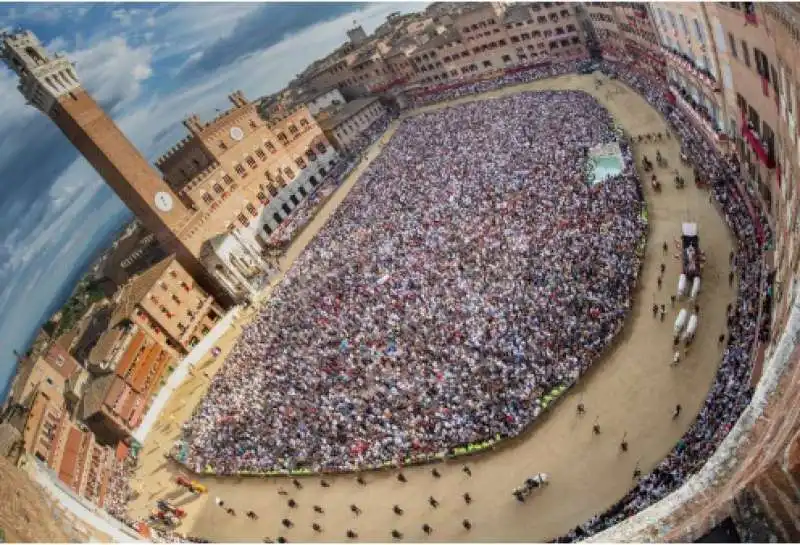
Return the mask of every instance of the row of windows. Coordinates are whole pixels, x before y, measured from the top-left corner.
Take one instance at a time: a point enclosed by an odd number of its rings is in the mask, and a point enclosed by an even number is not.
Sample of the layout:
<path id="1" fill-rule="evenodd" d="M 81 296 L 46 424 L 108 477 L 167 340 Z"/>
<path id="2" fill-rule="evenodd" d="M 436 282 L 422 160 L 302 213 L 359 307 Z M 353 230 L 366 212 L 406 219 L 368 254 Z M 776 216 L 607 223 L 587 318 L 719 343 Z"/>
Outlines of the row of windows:
<path id="1" fill-rule="evenodd" d="M 614 21 L 613 16 L 601 13 L 590 13 L 590 19 L 598 22 L 602 22 L 613 23 Z"/>
<path id="2" fill-rule="evenodd" d="M 276 179 L 269 172 L 265 172 L 265 177 L 271 182 L 277 179 L 282 179 L 281 174 L 285 174 L 290 180 L 295 177 L 294 171 L 289 167 L 284 167 L 282 173 L 279 168 Z M 228 196 L 226 191 L 220 183 L 215 183 L 211 186 L 215 194 L 221 195 L 223 200 Z M 241 178 L 246 178 L 248 174 L 244 167 L 240 164 L 235 164 L 234 169 Z M 305 155 L 309 162 L 313 162 L 317 160 L 317 153 L 312 149 L 307 149 Z M 215 201 L 215 196 L 205 191 L 202 195 L 202 200 L 209 205 Z M 306 168 L 307 164 L 303 157 L 296 157 L 294 160 L 298 168 L 302 169 Z M 234 181 L 230 175 L 224 174 L 222 178 L 226 185 L 233 189 Z M 254 170 L 259 166 L 251 156 L 247 156 L 246 163 Z M 327 152 L 327 148 L 323 143 L 319 143 L 315 146 L 318 153 L 323 154 Z M 266 154 L 260 153 L 264 156 L 262 160 L 266 160 Z M 258 152 L 260 148 L 255 152 L 257 156 L 261 157 Z"/>
<path id="3" fill-rule="evenodd" d="M 369 122 L 377 113 L 378 108 L 374 105 L 355 115 L 345 122 L 341 124 L 338 128 L 345 135 L 349 134 L 350 131 L 358 131 L 360 125 Z"/>
<path id="4" fill-rule="evenodd" d="M 759 76 L 769 84 L 770 84 L 774 92 L 776 103 L 779 99 L 781 90 L 775 67 L 771 65 L 767 56 L 758 48 L 754 46 L 753 51 L 755 69 Z M 728 43 L 731 53 L 734 58 L 741 59 L 748 68 L 753 68 L 753 64 L 747 42 L 743 38 L 739 42 L 740 48 L 737 48 L 737 41 L 733 34 L 728 32 Z M 767 87 L 763 90 L 767 93 Z"/>
<path id="5" fill-rule="evenodd" d="M 744 115 L 751 128 L 759 135 L 765 146 L 768 157 L 771 161 L 775 162 L 775 136 L 772 128 L 766 122 L 761 120 L 758 111 L 753 106 L 748 104 L 746 100 L 741 94 L 737 93 L 737 105 L 739 109 Z"/>
<path id="6" fill-rule="evenodd" d="M 693 23 L 695 36 L 703 46 L 706 42 L 706 38 L 703 30 L 703 26 L 697 18 L 693 18 Z M 682 32 L 690 41 L 692 38 L 685 15 L 681 13 L 679 16 Z M 676 34 L 678 31 L 677 21 L 672 11 L 666 10 L 670 25 Z M 667 21 L 661 8 L 657 8 L 657 12 L 659 17 L 659 22 L 664 29 L 667 29 Z"/>
<path id="7" fill-rule="evenodd" d="M 449 72 L 444 72 L 440 74 L 430 76 L 420 80 L 420 83 L 433 83 L 447 80 L 451 77 L 456 77 L 459 73 L 459 69 L 454 69 Z M 540 55 L 535 52 L 534 45 L 527 45 L 528 54 L 525 53 L 525 49 L 519 46 L 516 50 L 518 61 L 524 61 L 529 59 L 535 59 Z M 549 50 L 554 50 L 559 49 L 559 44 L 565 48 L 571 45 L 578 45 L 580 41 L 578 37 L 574 37 L 569 40 L 553 41 L 549 43 Z M 462 75 L 471 73 L 479 70 L 479 67 L 475 64 L 460 67 L 460 71 Z M 482 68 L 493 68 L 492 61 L 487 60 L 482 62 Z M 502 61 L 509 64 L 512 60 L 510 55 L 502 55 Z M 538 45 L 539 49 L 544 49 L 545 43 L 541 41 Z M 558 52 L 553 52 L 552 56 L 559 56 Z M 542 53 L 542 57 L 547 57 L 547 53 Z"/>
<path id="8" fill-rule="evenodd" d="M 476 54 L 499 47 L 504 47 L 508 45 L 506 41 L 502 39 L 496 42 L 492 42 L 481 47 L 476 47 L 472 49 L 472 53 Z M 518 43 L 522 40 L 526 41 L 542 37 L 542 32 L 537 30 L 531 34 L 527 33 L 523 33 L 519 36 L 513 36 L 510 38 L 512 43 Z M 468 57 L 470 53 L 467 51 L 444 57 L 442 61 L 447 62 L 455 61 L 459 58 Z M 419 66 L 420 72 L 425 72 L 442 67 L 442 63 L 437 61 L 426 66 Z M 559 27 L 555 29 L 555 35 L 565 35 L 564 28 Z M 552 37 L 553 31 L 549 30 L 545 30 L 543 35 L 546 38 Z M 567 25 L 567 32 L 574 32 L 578 29 L 573 25 Z M 577 44 L 580 41 L 578 37 L 573 36 L 570 41 Z M 568 45 L 569 40 L 561 40 L 562 45 Z M 554 44 L 559 42 L 550 42 Z"/>

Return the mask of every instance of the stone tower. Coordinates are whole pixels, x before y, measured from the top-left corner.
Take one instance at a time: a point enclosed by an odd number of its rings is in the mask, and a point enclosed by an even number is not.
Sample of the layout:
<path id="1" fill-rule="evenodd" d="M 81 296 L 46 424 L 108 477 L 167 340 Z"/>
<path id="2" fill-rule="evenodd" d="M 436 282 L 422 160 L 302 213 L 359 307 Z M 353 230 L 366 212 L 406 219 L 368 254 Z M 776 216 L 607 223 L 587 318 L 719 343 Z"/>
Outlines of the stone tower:
<path id="1" fill-rule="evenodd" d="M 28 30 L 0 35 L 2 48 L 0 57 L 19 77 L 18 89 L 28 103 L 41 111 L 53 121 L 121 199 L 168 252 L 174 253 L 181 264 L 200 284 L 226 306 L 232 303 L 229 295 L 205 268 L 198 257 L 191 252 L 182 241 L 181 234 L 191 223 L 194 213 L 185 206 L 114 122 L 83 88 L 72 63 L 60 55 L 49 56 L 35 35 Z"/>

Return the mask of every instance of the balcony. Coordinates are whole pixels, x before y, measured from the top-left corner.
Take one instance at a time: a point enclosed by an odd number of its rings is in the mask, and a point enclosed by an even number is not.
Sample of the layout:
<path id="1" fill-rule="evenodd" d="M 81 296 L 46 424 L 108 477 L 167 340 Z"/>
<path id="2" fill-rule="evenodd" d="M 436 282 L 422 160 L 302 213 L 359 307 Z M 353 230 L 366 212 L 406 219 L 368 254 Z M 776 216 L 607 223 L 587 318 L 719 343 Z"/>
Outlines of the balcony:
<path id="1" fill-rule="evenodd" d="M 742 121 L 742 134 L 745 139 L 763 164 L 769 169 L 774 169 L 776 165 L 775 161 L 770 157 L 765 143 L 762 137 L 757 132 L 757 131 L 749 121 Z"/>
<path id="2" fill-rule="evenodd" d="M 708 112 L 705 106 L 696 103 L 694 99 L 685 91 L 679 88 L 675 82 L 670 82 L 669 88 L 677 103 L 692 119 L 697 127 L 701 129 L 711 141 L 721 144 L 726 143 L 728 139 L 727 135 L 721 131 L 717 129 L 715 122 Z"/>
<path id="3" fill-rule="evenodd" d="M 707 69 L 697 66 L 689 56 L 678 51 L 662 46 L 661 48 L 666 58 L 675 66 L 684 72 L 688 73 L 707 87 L 711 89 L 715 92 L 720 92 L 721 89 L 718 82 L 714 77 Z"/>

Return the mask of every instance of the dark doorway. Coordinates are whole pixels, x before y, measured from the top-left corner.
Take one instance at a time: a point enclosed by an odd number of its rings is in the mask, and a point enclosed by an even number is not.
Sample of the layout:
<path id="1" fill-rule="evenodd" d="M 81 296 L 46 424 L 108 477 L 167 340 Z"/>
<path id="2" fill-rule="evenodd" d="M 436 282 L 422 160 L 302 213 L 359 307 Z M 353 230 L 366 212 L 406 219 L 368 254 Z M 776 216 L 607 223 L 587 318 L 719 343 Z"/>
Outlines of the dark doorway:
<path id="1" fill-rule="evenodd" d="M 737 530 L 731 518 L 728 517 L 706 534 L 694 542 L 697 543 L 742 543 Z"/>
<path id="2" fill-rule="evenodd" d="M 279 212 L 277 212 L 273 214 L 273 217 L 277 224 L 279 225 L 283 219 Z"/>
<path id="3" fill-rule="evenodd" d="M 301 186 L 298 190 L 299 192 L 304 198 L 308 195 L 306 190 L 305 188 Z"/>
<path id="4" fill-rule="evenodd" d="M 291 208 L 289 207 L 288 203 L 284 203 L 282 206 L 282 208 L 286 214 L 289 214 L 291 212 Z"/>
<path id="5" fill-rule="evenodd" d="M 290 199 L 295 206 L 296 206 L 299 204 L 299 200 L 294 193 L 290 197 Z"/>

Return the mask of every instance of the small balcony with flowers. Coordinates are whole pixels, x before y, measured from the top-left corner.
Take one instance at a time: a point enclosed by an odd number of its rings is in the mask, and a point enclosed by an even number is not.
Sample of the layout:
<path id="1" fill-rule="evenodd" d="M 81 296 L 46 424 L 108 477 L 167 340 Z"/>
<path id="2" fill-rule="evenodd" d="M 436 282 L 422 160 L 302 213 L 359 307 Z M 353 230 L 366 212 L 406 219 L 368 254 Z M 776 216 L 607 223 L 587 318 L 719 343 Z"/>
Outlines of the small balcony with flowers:
<path id="1" fill-rule="evenodd" d="M 714 93 L 719 93 L 721 90 L 720 84 L 711 72 L 705 67 L 698 66 L 690 56 L 676 49 L 666 47 L 662 45 L 661 49 L 669 65 L 681 71 L 681 72 L 697 81 L 698 83 Z"/>
<path id="2" fill-rule="evenodd" d="M 682 88 L 678 82 L 670 79 L 669 84 L 670 101 L 677 105 L 691 118 L 694 123 L 706 136 L 710 141 L 720 146 L 727 145 L 729 139 L 722 129 L 718 128 L 717 123 L 706 106 L 700 103 L 686 90 Z"/>

